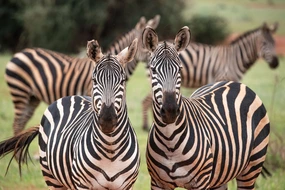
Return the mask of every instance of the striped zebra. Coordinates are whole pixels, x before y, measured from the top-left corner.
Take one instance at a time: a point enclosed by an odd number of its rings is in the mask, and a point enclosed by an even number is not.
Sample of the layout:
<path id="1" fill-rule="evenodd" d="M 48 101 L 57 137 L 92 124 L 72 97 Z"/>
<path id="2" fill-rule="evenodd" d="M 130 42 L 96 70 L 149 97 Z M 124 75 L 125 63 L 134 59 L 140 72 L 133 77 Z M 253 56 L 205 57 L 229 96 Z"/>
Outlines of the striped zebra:
<path id="1" fill-rule="evenodd" d="M 126 80 L 126 75 L 123 67 L 134 58 L 137 48 L 138 39 L 135 39 L 130 46 L 116 56 L 112 55 L 103 55 L 97 41 L 89 41 L 87 47 L 87 51 L 89 58 L 93 60 L 96 66 L 93 71 L 92 76 L 93 85 L 91 97 L 77 95 L 64 97 L 51 104 L 46 110 L 42 118 L 40 126 L 30 128 L 19 133 L 15 136 L 0 143 L 0 157 L 14 151 L 14 157 L 19 150 L 21 160 L 27 161 L 28 151 L 28 147 L 34 138 L 39 135 L 40 162 L 43 175 L 47 186 L 51 189 L 104 189 L 108 190 L 113 189 L 132 189 L 138 175 L 140 162 L 140 156 L 137 138 L 135 132 L 130 123 L 127 112 L 125 92 Z M 21 161 L 19 167 L 21 174 Z"/>
<path id="2" fill-rule="evenodd" d="M 50 104 L 60 98 L 65 96 L 76 95 L 91 95 L 92 84 L 89 77 L 92 71 L 93 67 L 92 61 L 87 58 L 75 58 L 56 52 L 40 48 L 29 48 L 15 54 L 6 67 L 5 75 L 5 79 L 8 85 L 14 106 L 14 119 L 13 126 L 14 134 L 17 134 L 24 129 L 26 124 L 31 117 L 41 101 Z M 136 38 L 140 39 L 142 32 L 146 25 L 149 25 L 156 28 L 160 20 L 160 16 L 158 15 L 146 22 L 145 18 L 143 16 L 132 30 L 120 38 L 114 45 L 109 48 L 108 52 L 112 54 L 116 54 L 126 47 Z M 127 75 L 127 79 L 130 77 L 136 65 L 140 61 L 146 61 L 148 56 L 148 52 L 141 48 L 141 40 L 139 40 L 137 53 L 134 61 L 129 64 L 125 67 Z"/>
<path id="3" fill-rule="evenodd" d="M 143 44 L 152 54 L 149 63 L 150 72 L 152 83 L 152 92 L 154 121 L 148 137 L 146 155 L 148 170 L 151 177 L 151 189 L 155 190 L 162 189 L 167 190 L 179 187 L 190 189 L 227 189 L 227 182 L 235 178 L 237 182 L 237 189 L 254 189 L 256 180 L 261 172 L 265 159 L 269 138 L 270 125 L 266 110 L 260 98 L 251 90 L 243 84 L 232 81 L 222 81 L 206 85 L 198 89 L 188 98 L 183 97 L 180 92 L 182 81 L 182 65 L 178 53 L 188 45 L 190 38 L 190 32 L 188 27 L 183 27 L 176 36 L 173 44 L 165 42 L 158 44 L 158 38 L 156 32 L 148 26 L 143 33 Z"/>
<path id="4" fill-rule="evenodd" d="M 185 50 L 180 52 L 179 57 L 182 62 L 181 85 L 187 88 L 196 88 L 211 83 L 223 80 L 230 80 L 238 82 L 242 79 L 243 75 L 250 69 L 259 58 L 264 59 L 269 64 L 270 68 L 275 69 L 279 64 L 277 55 L 275 49 L 275 43 L 272 35 L 276 32 L 279 23 L 269 26 L 265 23 L 263 25 L 240 36 L 229 45 L 221 46 L 212 46 L 204 44 L 195 43 L 191 43 Z M 152 100 L 151 93 L 142 101 L 143 117 L 143 129 L 148 131 L 148 112 L 151 108 Z"/>

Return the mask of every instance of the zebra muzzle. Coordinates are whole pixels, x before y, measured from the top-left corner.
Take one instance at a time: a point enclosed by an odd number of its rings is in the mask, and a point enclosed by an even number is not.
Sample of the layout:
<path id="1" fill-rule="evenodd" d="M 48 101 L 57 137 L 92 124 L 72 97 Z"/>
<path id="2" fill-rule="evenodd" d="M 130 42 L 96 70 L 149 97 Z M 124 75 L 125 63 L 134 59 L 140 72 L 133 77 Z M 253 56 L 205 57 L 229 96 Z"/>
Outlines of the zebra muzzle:
<path id="1" fill-rule="evenodd" d="M 274 56 L 272 59 L 272 60 L 269 65 L 271 69 L 274 69 L 278 67 L 279 63 L 278 57 Z"/>
<path id="2" fill-rule="evenodd" d="M 175 92 L 164 92 L 163 95 L 163 102 L 162 106 L 160 110 L 161 117 L 163 122 L 167 124 L 173 123 L 177 120 L 176 119 L 180 112 L 179 107 L 177 103 L 176 96 Z"/>
<path id="3" fill-rule="evenodd" d="M 102 106 L 99 116 L 98 116 L 100 128 L 103 133 L 108 134 L 114 131 L 117 124 L 117 117 L 114 105 L 113 102 L 110 106 L 106 106 L 105 102 Z"/>

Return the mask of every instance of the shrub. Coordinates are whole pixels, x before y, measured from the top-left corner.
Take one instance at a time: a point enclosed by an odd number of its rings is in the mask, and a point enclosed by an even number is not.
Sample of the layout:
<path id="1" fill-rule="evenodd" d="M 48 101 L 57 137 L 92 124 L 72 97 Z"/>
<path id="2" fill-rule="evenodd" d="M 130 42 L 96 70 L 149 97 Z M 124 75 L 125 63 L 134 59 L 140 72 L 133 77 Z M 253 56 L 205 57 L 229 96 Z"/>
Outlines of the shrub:
<path id="1" fill-rule="evenodd" d="M 217 16 L 208 16 L 194 15 L 189 22 L 189 26 L 191 30 L 192 38 L 192 40 L 200 43 L 211 44 L 216 44 L 225 40 L 225 39 L 229 33 L 227 22 L 224 18 Z"/>

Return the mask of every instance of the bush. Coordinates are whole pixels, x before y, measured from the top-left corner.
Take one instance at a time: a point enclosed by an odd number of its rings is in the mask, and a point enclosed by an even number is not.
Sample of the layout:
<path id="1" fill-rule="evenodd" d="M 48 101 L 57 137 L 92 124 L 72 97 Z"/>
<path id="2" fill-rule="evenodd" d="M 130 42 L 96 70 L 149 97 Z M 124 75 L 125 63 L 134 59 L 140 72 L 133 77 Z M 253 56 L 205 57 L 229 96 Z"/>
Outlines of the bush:
<path id="1" fill-rule="evenodd" d="M 192 40 L 200 43 L 209 44 L 216 44 L 225 40 L 229 33 L 227 22 L 224 18 L 217 16 L 208 16 L 194 15 L 191 19 L 189 25 L 191 32 L 192 36 Z"/>
<path id="2" fill-rule="evenodd" d="M 17 51 L 17 46 L 21 33 L 23 29 L 21 21 L 17 19 L 17 14 L 18 14 L 20 10 L 20 6 L 18 5 L 17 0 L 8 0 L 6 1 L 0 1 L 0 22 L 1 26 L 0 33 L 0 52 L 7 51 L 13 51 L 11 52 Z"/>
<path id="3" fill-rule="evenodd" d="M 0 7 L 0 14 L 5 10 L 8 16 L 0 20 L 7 23 L 2 24 L 7 31 L 2 30 L 5 34 L 0 35 L 0 47 L 6 48 L 4 41 L 15 43 L 9 46 L 19 47 L 18 50 L 27 47 L 40 47 L 67 53 L 74 53 L 78 51 L 80 47 L 85 47 L 87 40 L 97 39 L 104 50 L 110 44 L 118 37 L 132 29 L 139 20 L 142 15 L 149 19 L 160 13 L 161 18 L 160 24 L 157 30 L 160 40 L 171 37 L 172 38 L 181 27 L 185 25 L 181 15 L 184 5 L 184 0 L 177 0 L 174 4 L 172 0 L 143 0 L 122 0 L 118 1 L 112 0 L 99 1 L 89 0 L 71 0 L 67 1 L 63 0 L 44 0 L 40 1 L 26 0 L 9 0 L 7 5 Z M 14 38 L 13 32 L 18 32 L 18 37 Z M 15 18 L 15 23 L 6 18 Z M 10 35 L 8 40 L 4 39 L 6 34 Z"/>

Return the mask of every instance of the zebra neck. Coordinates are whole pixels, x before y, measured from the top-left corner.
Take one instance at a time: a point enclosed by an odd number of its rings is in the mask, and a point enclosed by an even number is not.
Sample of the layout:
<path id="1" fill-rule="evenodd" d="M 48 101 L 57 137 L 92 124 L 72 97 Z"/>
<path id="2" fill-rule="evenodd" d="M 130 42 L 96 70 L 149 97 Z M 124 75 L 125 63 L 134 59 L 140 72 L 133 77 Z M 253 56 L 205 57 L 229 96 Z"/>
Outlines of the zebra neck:
<path id="1" fill-rule="evenodd" d="M 110 53 L 116 55 L 121 52 L 124 48 L 128 47 L 135 38 L 137 36 L 135 35 L 137 31 L 138 30 L 134 29 L 130 31 L 124 35 L 116 41 L 107 49 L 106 53 Z"/>
<path id="2" fill-rule="evenodd" d="M 243 74 L 255 63 L 258 58 L 257 45 L 257 32 L 254 32 L 250 34 L 245 36 L 243 36 L 241 37 L 232 44 L 230 46 L 229 51 L 233 52 L 234 56 L 231 58 L 229 58 L 229 60 L 233 60 L 236 64 L 237 69 Z"/>
<path id="3" fill-rule="evenodd" d="M 183 132 L 185 132 L 185 128 L 187 131 L 187 124 L 184 122 L 186 121 L 184 117 L 184 108 L 182 104 L 180 104 L 180 110 L 181 110 L 179 115 L 174 123 L 168 124 L 163 123 L 162 118 L 160 115 L 160 109 L 158 105 L 154 105 L 153 103 L 154 126 L 154 131 L 158 133 L 161 138 L 167 140 L 165 141 L 172 142 L 169 144 L 176 144 L 177 140 L 178 142 L 180 138 L 180 134 Z"/>
<path id="4" fill-rule="evenodd" d="M 93 138 L 92 138 L 95 145 L 94 148 L 94 152 L 99 152 L 104 155 L 110 159 L 115 159 L 115 158 L 118 153 L 124 147 L 123 145 L 129 140 L 127 139 L 132 139 L 134 138 L 133 133 L 134 133 L 130 124 L 129 119 L 127 116 L 127 112 L 125 107 L 125 110 L 120 113 L 122 114 L 119 114 L 118 119 L 117 125 L 115 131 L 109 134 L 104 134 L 99 128 L 99 126 L 95 126 L 93 129 Z"/>

